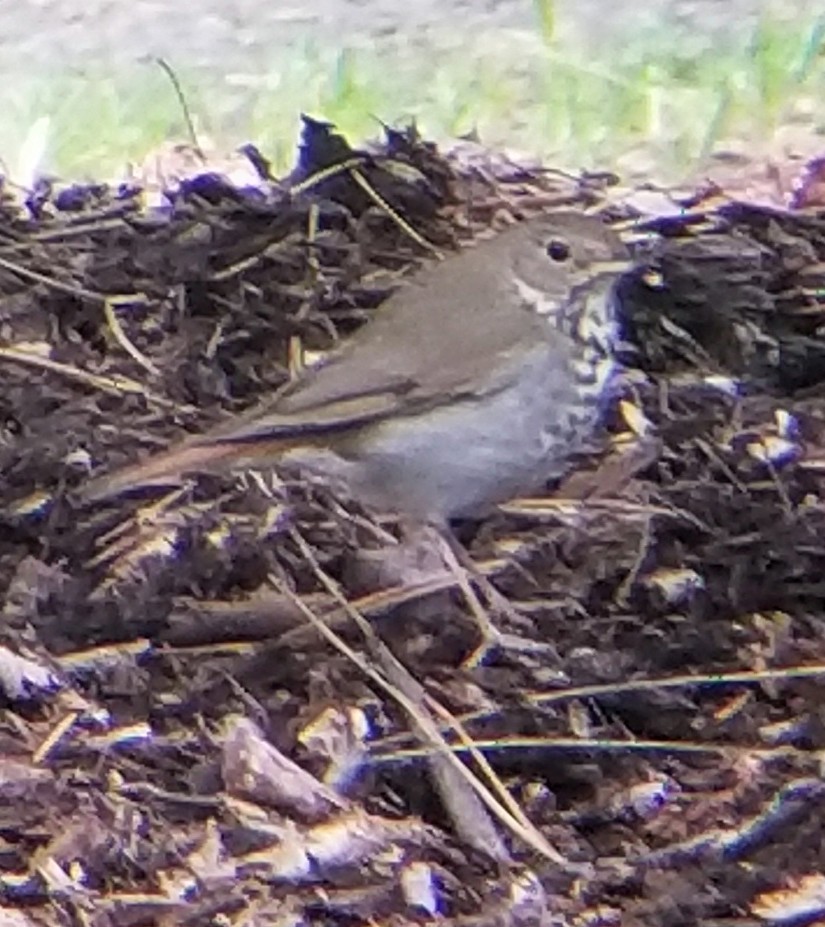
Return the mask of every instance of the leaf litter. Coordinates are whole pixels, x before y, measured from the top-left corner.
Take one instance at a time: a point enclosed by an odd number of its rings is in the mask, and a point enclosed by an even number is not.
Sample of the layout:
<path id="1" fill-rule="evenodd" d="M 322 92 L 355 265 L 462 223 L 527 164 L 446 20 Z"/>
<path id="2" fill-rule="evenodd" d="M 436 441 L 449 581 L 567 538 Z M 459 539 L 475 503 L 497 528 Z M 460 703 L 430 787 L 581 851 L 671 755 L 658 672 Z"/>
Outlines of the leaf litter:
<path id="1" fill-rule="evenodd" d="M 12 924 L 402 923 L 437 917 L 459 924 L 674 924 L 808 922 L 822 917 L 823 815 L 822 752 L 825 421 L 825 217 L 797 191 L 790 205 L 735 199 L 716 186 L 670 199 L 624 188 L 610 174 L 573 177 L 510 159 L 469 139 L 441 152 L 410 128 L 358 152 L 327 125 L 306 118 L 298 162 L 291 176 L 274 180 L 254 149 L 222 166 L 180 146 L 163 150 L 131 185 L 39 186 L 24 199 L 7 184 L 0 207 L 0 587 L 2 591 L 0 762 L 0 912 Z M 560 205 L 591 209 L 613 221 L 633 247 L 637 266 L 622 282 L 623 362 L 603 432 L 562 482 L 460 531 L 479 571 L 518 607 L 516 634 L 551 643 L 560 656 L 501 653 L 472 670 L 461 664 L 478 642 L 454 573 L 426 548 L 410 548 L 392 519 L 281 470 L 197 479 L 181 489 L 79 510 L 72 494 L 94 468 L 122 464 L 249 406 L 370 318 L 407 269 L 508 220 Z"/>

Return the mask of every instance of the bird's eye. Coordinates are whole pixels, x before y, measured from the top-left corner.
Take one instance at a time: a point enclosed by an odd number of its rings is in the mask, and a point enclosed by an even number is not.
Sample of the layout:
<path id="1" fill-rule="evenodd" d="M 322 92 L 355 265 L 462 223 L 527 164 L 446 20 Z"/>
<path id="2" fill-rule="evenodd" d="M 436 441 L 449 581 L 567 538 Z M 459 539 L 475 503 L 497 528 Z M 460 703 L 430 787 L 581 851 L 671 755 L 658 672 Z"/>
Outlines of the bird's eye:
<path id="1" fill-rule="evenodd" d="M 567 243 L 558 239 L 554 239 L 547 243 L 545 250 L 548 256 L 555 262 L 562 262 L 568 259 L 570 255 L 570 249 Z"/>

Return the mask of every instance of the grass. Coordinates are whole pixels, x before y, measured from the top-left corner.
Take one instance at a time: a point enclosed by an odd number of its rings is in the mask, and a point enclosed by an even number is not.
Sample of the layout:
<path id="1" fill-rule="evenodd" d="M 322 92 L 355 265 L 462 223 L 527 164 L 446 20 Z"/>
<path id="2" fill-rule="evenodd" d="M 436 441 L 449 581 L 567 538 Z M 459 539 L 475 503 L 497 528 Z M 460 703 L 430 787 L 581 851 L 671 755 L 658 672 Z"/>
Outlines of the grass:
<path id="1" fill-rule="evenodd" d="M 353 141 L 378 134 L 379 118 L 396 124 L 414 118 L 425 133 L 440 139 L 477 130 L 485 142 L 537 153 L 562 166 L 627 170 L 640 165 L 666 180 L 691 172 L 716 148 L 734 139 L 760 145 L 768 141 L 780 126 L 797 123 L 813 133 L 825 130 L 825 18 L 792 21 L 766 15 L 750 30 L 728 29 L 732 37 L 711 43 L 660 25 L 601 39 L 560 31 L 552 0 L 535 0 L 535 29 L 476 35 L 469 44 L 462 35 L 384 41 L 380 46 L 334 49 L 306 43 L 278 53 L 277 61 L 255 60 L 229 74 L 203 73 L 172 61 L 202 132 L 228 146 L 252 140 L 283 170 L 292 164 L 300 111 L 330 119 Z M 154 63 L 112 72 L 90 66 L 82 72 L 45 75 L 4 91 L 4 118 L 0 133 L 0 151 L 11 171 L 29 128 L 44 114 L 50 118 L 45 165 L 65 176 L 104 176 L 168 138 L 185 138 L 184 121 L 168 79 Z"/>

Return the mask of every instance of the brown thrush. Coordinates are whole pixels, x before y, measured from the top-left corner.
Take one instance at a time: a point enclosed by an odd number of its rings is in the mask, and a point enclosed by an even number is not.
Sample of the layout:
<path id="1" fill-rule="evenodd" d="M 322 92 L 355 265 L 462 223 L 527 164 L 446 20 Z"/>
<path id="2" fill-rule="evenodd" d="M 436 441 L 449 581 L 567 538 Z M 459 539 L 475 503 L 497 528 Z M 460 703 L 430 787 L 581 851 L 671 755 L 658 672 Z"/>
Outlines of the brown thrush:
<path id="1" fill-rule="evenodd" d="M 266 467 L 283 460 L 332 483 L 342 484 L 366 505 L 443 526 L 452 518 L 478 515 L 498 503 L 563 473 L 571 456 L 592 434 L 613 364 L 612 345 L 616 335 L 615 279 L 628 262 L 628 252 L 617 236 L 598 219 L 569 211 L 539 215 L 425 269 L 388 299 L 371 322 L 316 367 L 308 368 L 269 402 L 225 425 L 139 463 L 89 481 L 80 496 L 92 501 L 138 487 L 174 484 L 194 472 Z"/>
<path id="2" fill-rule="evenodd" d="M 592 435 L 613 365 L 612 347 L 616 334 L 616 280 L 630 258 L 619 238 L 596 218 L 574 213 L 552 213 L 533 218 L 418 273 L 409 284 L 392 295 L 370 323 L 317 366 L 306 370 L 269 402 L 221 427 L 135 465 L 92 480 L 80 493 L 87 502 L 139 487 L 174 484 L 192 472 L 271 467 L 281 460 L 347 489 L 368 506 L 437 527 L 443 539 L 452 540 L 447 523 L 452 518 L 480 515 L 496 504 L 563 473 L 573 453 Z M 499 633 L 467 584 L 461 581 L 484 638 L 471 661 L 474 665 L 493 643 L 524 649 L 524 640 Z M 464 552 L 452 543 L 444 553 L 450 563 L 477 574 Z M 518 619 L 506 599 L 476 574 L 490 602 Z M 527 649 L 553 650 L 529 641 Z"/>

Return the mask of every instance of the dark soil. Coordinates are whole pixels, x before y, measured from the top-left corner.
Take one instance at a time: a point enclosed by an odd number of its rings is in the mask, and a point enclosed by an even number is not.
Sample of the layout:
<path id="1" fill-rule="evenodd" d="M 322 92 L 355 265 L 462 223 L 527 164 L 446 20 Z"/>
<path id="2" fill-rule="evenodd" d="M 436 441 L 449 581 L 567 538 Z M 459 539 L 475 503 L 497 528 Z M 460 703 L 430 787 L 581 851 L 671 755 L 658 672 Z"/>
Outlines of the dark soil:
<path id="1" fill-rule="evenodd" d="M 410 133 L 391 133 L 383 150 L 356 154 L 320 125 L 306 124 L 300 165 L 289 179 L 241 192 L 206 170 L 179 186 L 164 209 L 149 211 L 137 191 L 90 188 L 48 191 L 24 206 L 6 198 L 0 217 L 0 576 L 4 617 L 0 643 L 0 899 L 9 924 L 341 924 L 422 921 L 438 910 L 451 922 L 652 925 L 811 923 L 824 914 L 818 876 L 825 864 L 825 786 L 821 779 L 823 681 L 825 341 L 821 338 L 825 216 L 697 197 L 673 219 L 638 215 L 606 177 L 567 178 L 507 165 L 469 145 L 448 159 Z M 562 204 L 598 209 L 625 231 L 638 262 L 623 282 L 626 368 L 608 412 L 606 433 L 560 487 L 460 532 L 473 557 L 522 612 L 516 633 L 554 644 L 561 658 L 501 651 L 474 669 L 462 665 L 479 635 L 451 575 L 440 564 L 407 566 L 403 583 L 379 591 L 398 564 L 400 526 L 285 472 L 201 480 L 182 491 L 81 508 L 72 493 L 94 467 L 116 466 L 241 409 L 287 380 L 296 345 L 321 350 L 368 319 L 404 269 L 428 256 L 348 172 L 318 173 L 345 158 L 418 234 L 445 250 L 492 224 Z M 465 839 L 407 713 L 350 658 L 330 646 L 304 616 L 307 609 L 325 621 L 378 672 L 393 674 L 386 653 L 338 606 L 329 575 L 415 680 L 461 721 L 537 829 L 576 869 L 554 863 L 500 825 L 502 847 L 487 854 Z M 104 310 L 113 296 L 122 337 Z"/>

